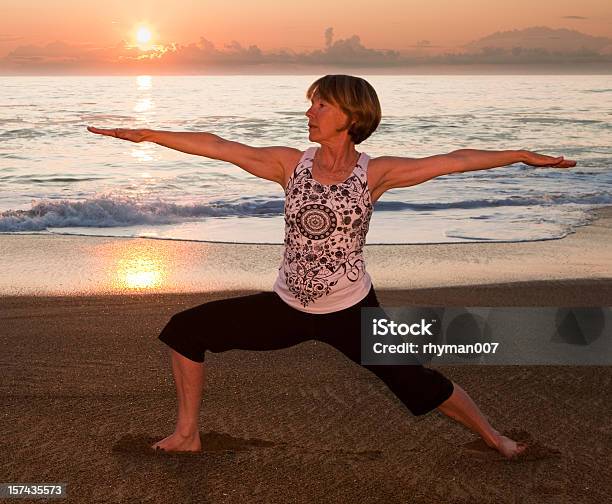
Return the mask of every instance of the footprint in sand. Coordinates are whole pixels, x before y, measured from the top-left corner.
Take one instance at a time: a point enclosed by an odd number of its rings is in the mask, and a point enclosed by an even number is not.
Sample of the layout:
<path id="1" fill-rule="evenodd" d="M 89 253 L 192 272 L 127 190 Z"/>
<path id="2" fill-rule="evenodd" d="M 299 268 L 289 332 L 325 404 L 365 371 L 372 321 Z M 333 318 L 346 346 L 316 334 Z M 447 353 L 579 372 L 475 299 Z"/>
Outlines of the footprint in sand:
<path id="1" fill-rule="evenodd" d="M 518 442 L 525 442 L 529 446 L 520 454 L 516 458 L 508 459 L 495 450 L 489 447 L 481 438 L 464 444 L 462 448 L 470 457 L 490 461 L 498 461 L 517 462 L 539 460 L 561 456 L 561 452 L 555 448 L 549 447 L 537 441 L 533 440 L 532 436 L 526 431 L 513 429 L 502 433 L 505 436 Z"/>

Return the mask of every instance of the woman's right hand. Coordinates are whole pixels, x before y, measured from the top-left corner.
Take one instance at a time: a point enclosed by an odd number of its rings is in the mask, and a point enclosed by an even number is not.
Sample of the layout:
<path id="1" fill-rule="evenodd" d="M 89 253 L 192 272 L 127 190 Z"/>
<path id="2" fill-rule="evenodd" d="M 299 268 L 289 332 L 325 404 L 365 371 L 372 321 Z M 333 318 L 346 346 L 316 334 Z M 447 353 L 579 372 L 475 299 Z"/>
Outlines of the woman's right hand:
<path id="1" fill-rule="evenodd" d="M 138 143 L 146 140 L 147 136 L 150 134 L 151 130 L 145 129 L 122 129 L 118 128 L 112 129 L 104 129 L 88 126 L 87 130 L 93 133 L 109 136 Z"/>

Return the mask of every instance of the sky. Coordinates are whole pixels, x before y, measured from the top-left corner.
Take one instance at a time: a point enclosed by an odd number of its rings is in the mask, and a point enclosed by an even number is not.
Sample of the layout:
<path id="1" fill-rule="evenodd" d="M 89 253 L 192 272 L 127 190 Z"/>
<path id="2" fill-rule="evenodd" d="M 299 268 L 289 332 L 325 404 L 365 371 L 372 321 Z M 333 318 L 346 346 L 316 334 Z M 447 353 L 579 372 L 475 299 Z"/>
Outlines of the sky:
<path id="1" fill-rule="evenodd" d="M 189 0 L 111 0 L 97 1 L 75 0 L 0 0 L 0 73 L 106 72 L 113 70 L 126 73 L 144 68 L 155 71 L 203 70 L 213 67 L 294 69 L 316 65 L 352 65 L 390 68 L 424 63 L 437 65 L 493 63 L 541 64 L 548 57 L 551 64 L 568 66 L 578 55 L 579 63 L 612 68 L 612 2 L 608 0 L 500 0 L 375 0 L 322 0 L 300 1 L 258 0 L 203 1 Z M 146 43 L 136 41 L 138 27 L 146 28 L 152 38 Z M 465 54 L 463 59 L 448 58 L 448 54 Z"/>

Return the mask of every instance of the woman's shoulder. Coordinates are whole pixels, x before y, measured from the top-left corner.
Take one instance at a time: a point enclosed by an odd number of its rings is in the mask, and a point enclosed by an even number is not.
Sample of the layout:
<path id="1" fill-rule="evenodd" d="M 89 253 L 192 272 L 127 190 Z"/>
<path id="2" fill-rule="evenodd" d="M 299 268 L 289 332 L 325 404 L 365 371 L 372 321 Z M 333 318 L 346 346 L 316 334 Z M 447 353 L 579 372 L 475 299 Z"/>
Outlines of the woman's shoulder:
<path id="1" fill-rule="evenodd" d="M 283 157 L 284 179 L 283 188 L 286 188 L 289 180 L 303 156 L 311 147 L 301 150 L 293 148 L 289 148 L 283 153 Z"/>
<path id="2" fill-rule="evenodd" d="M 380 177 L 388 169 L 389 165 L 390 157 L 386 156 L 372 157 L 368 156 L 368 172 L 372 179 L 376 179 Z"/>

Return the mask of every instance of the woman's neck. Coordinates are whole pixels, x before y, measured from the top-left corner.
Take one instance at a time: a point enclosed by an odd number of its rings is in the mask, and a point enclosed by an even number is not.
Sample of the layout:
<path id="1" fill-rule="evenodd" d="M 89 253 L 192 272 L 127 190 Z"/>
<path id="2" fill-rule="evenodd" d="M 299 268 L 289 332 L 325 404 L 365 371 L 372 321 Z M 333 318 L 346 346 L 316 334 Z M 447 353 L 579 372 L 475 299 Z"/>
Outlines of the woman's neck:
<path id="1" fill-rule="evenodd" d="M 359 154 L 355 149 L 354 144 L 350 143 L 340 147 L 327 146 L 323 144 L 316 152 L 314 161 L 321 173 L 327 174 L 332 178 L 338 175 L 343 175 L 354 167 L 359 158 Z"/>

